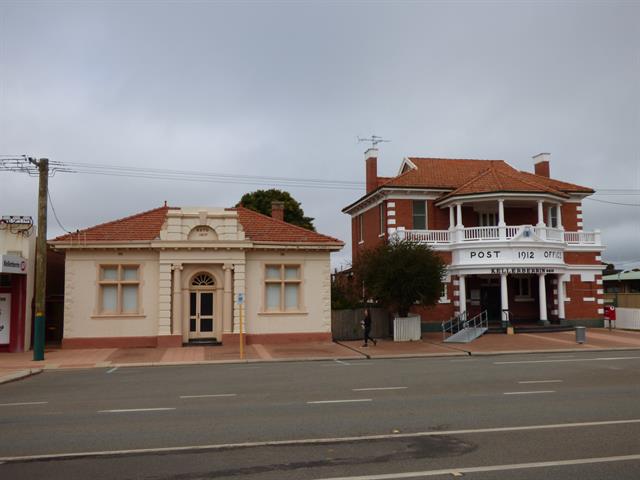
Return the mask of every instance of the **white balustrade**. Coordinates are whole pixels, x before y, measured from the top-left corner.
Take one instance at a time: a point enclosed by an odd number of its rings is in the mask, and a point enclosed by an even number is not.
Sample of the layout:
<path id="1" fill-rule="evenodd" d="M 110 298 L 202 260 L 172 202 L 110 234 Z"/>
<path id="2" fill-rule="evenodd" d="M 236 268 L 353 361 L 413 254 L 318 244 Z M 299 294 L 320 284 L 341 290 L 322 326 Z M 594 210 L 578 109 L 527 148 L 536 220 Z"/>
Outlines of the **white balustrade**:
<path id="1" fill-rule="evenodd" d="M 395 233 L 399 239 L 404 239 L 420 243 L 435 244 L 445 244 L 470 242 L 512 240 L 522 234 L 525 227 L 529 227 L 541 241 L 560 243 L 564 242 L 573 245 L 600 245 L 600 235 L 599 231 L 591 232 L 566 232 L 561 229 L 546 227 L 534 227 L 526 226 L 510 226 L 502 227 L 494 226 L 472 227 L 450 230 L 399 230 Z M 505 233 L 503 237 L 500 236 L 501 227 Z"/>

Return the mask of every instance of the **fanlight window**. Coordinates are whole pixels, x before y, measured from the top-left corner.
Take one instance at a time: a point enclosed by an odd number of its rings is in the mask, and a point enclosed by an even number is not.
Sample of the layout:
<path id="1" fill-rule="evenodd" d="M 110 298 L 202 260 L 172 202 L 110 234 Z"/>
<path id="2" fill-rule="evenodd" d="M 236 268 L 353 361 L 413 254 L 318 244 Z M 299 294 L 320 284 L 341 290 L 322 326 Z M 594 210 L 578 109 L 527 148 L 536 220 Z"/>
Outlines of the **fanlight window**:
<path id="1" fill-rule="evenodd" d="M 211 275 L 204 273 L 200 273 L 195 276 L 192 280 L 191 285 L 196 287 L 214 286 L 215 283 L 213 278 Z"/>

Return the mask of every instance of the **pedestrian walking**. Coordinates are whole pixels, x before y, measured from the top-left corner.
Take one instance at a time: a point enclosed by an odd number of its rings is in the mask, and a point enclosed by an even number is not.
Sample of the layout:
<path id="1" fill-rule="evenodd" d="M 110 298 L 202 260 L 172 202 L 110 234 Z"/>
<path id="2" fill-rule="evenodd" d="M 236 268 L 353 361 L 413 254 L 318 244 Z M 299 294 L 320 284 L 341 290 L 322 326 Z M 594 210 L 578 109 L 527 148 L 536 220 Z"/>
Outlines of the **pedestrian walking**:
<path id="1" fill-rule="evenodd" d="M 371 328 L 371 322 L 372 324 L 371 316 L 369 308 L 365 308 L 364 314 L 364 318 L 362 324 L 364 331 L 364 339 L 363 347 L 368 347 L 368 341 L 370 340 L 373 342 L 374 346 L 377 345 L 377 341 L 370 336 Z"/>

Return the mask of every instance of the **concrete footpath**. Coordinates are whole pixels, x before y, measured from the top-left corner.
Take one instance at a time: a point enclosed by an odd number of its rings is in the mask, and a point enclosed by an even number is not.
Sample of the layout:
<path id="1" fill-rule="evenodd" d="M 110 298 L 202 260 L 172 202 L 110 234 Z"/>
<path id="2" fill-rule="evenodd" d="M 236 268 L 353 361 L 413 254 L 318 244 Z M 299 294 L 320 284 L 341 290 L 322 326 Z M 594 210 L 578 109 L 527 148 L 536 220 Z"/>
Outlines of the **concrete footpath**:
<path id="1" fill-rule="evenodd" d="M 303 342 L 284 344 L 259 344 L 245 346 L 244 359 L 240 359 L 239 345 L 199 346 L 165 348 L 46 349 L 44 361 L 32 361 L 33 352 L 15 353 L 0 353 L 0 384 L 20 379 L 51 369 L 92 368 L 118 368 L 122 367 L 281 361 L 338 360 L 420 357 L 491 355 L 513 353 L 528 353 L 627 350 L 640 350 L 640 332 L 632 331 L 597 329 L 587 329 L 587 343 L 577 345 L 574 332 L 530 333 L 513 335 L 499 334 L 487 334 L 470 343 L 443 343 L 441 333 L 426 333 L 419 342 L 394 342 L 389 339 L 380 339 L 376 345 L 363 346 L 361 341 L 329 342 Z"/>

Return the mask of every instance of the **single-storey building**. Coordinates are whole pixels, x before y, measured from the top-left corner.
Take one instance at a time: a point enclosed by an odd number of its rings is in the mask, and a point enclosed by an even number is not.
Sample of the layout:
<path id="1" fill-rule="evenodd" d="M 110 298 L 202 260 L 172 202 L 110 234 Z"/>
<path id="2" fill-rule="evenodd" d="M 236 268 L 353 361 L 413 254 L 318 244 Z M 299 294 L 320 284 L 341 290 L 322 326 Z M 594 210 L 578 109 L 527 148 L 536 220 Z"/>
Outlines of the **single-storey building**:
<path id="1" fill-rule="evenodd" d="M 54 248 L 65 251 L 65 282 L 63 347 L 179 346 L 184 344 L 238 341 L 242 320 L 246 343 L 270 343 L 295 340 L 331 340 L 330 253 L 344 247 L 340 240 L 284 222 L 282 204 L 274 201 L 272 218 L 245 208 L 181 208 L 164 206 L 55 238 L 50 243 Z"/>

